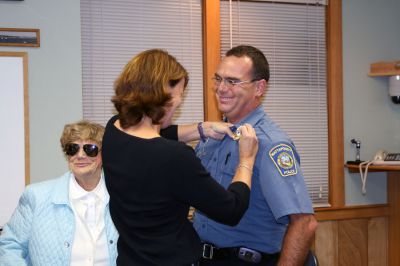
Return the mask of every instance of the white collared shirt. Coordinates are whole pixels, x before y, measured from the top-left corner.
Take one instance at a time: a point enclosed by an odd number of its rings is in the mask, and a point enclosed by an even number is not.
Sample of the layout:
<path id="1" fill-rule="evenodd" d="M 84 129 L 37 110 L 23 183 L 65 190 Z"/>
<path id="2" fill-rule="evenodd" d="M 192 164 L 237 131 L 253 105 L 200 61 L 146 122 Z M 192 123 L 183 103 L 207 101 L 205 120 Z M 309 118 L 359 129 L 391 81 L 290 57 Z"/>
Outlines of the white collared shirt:
<path id="1" fill-rule="evenodd" d="M 84 190 L 77 182 L 72 173 L 69 186 L 69 199 L 75 215 L 75 231 L 74 240 L 72 245 L 70 266 L 109 266 L 109 253 L 107 245 L 107 240 L 105 231 L 104 216 L 105 207 L 109 200 L 109 195 L 106 189 L 103 174 L 96 188 L 91 191 Z"/>

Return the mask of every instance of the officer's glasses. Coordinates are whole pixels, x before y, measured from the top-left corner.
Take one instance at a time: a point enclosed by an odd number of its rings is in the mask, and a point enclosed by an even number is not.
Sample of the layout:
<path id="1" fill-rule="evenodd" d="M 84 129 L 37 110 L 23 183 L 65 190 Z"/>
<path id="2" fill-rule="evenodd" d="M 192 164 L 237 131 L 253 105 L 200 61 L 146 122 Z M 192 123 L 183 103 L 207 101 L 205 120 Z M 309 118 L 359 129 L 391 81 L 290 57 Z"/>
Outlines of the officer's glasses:
<path id="1" fill-rule="evenodd" d="M 259 80 L 255 79 L 250 80 L 246 81 L 243 81 L 239 79 L 229 78 L 223 78 L 219 76 L 215 76 L 211 79 L 213 79 L 215 87 L 219 87 L 223 81 L 225 87 L 229 88 L 230 89 L 239 86 L 239 87 L 244 84 L 252 83 Z"/>

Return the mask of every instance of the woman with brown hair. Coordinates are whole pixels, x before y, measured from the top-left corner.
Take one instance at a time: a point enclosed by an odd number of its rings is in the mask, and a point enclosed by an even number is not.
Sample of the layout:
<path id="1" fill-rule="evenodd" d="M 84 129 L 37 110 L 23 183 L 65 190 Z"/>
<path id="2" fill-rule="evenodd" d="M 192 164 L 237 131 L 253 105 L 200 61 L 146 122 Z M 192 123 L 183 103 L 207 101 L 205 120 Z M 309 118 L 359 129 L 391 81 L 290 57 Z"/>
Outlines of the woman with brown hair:
<path id="1" fill-rule="evenodd" d="M 189 207 L 192 206 L 219 222 L 231 225 L 237 225 L 247 208 L 250 193 L 252 169 L 258 148 L 258 142 L 253 128 L 246 124 L 241 129 L 242 136 L 238 142 L 240 153 L 240 159 L 231 185 L 226 190 L 216 182 L 204 168 L 191 147 L 181 142 L 161 137 L 160 130 L 169 126 L 174 112 L 181 102 L 184 90 L 188 83 L 188 73 L 176 59 L 163 50 L 153 49 L 142 52 L 128 62 L 115 84 L 115 95 L 112 100 L 118 113 L 108 121 L 103 141 L 103 163 L 106 179 L 106 183 L 110 196 L 110 212 L 115 225 L 119 232 L 117 265 L 155 265 L 170 266 L 190 265 L 202 257 L 201 242 L 187 217 Z M 171 138 L 176 138 L 176 133 L 163 133 Z"/>

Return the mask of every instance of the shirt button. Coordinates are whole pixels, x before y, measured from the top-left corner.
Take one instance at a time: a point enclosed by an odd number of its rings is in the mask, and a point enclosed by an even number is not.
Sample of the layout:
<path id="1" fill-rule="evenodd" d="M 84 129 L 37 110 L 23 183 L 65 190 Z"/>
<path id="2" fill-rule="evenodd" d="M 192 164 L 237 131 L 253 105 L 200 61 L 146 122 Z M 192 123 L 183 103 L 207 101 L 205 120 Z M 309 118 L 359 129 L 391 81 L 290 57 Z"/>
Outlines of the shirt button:
<path id="1" fill-rule="evenodd" d="M 113 244 L 113 240 L 110 240 L 109 243 L 112 244 Z"/>
<path id="2" fill-rule="evenodd" d="M 67 249 L 70 245 L 69 242 L 65 241 L 64 244 L 64 245 Z"/>

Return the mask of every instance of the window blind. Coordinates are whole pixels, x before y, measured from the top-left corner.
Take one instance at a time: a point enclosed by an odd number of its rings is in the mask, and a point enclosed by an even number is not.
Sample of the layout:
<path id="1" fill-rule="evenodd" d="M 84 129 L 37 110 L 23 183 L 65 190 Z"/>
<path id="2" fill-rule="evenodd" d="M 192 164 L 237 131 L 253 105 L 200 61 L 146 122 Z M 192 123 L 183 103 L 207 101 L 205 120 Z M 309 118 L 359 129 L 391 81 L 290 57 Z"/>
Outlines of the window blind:
<path id="1" fill-rule="evenodd" d="M 99 0 L 81 0 L 82 53 L 83 85 L 83 114 L 84 118 L 104 125 L 114 113 L 114 109 L 111 99 L 114 94 L 113 84 L 127 62 L 135 55 L 144 50 L 155 48 L 160 48 L 165 50 L 175 57 L 188 70 L 190 78 L 189 85 L 184 94 L 184 101 L 175 114 L 174 123 L 188 123 L 203 121 L 203 77 L 202 54 L 202 31 L 201 0 L 171 0 L 167 1 L 159 0 L 111 0 L 107 1 Z"/>
<path id="2" fill-rule="evenodd" d="M 301 157 L 301 167 L 303 171 L 309 192 L 315 206 L 328 206 L 328 142 L 326 58 L 325 6 L 319 5 L 312 5 L 251 1 L 232 1 L 231 6 L 229 1 L 221 1 L 221 57 L 233 45 L 246 44 L 254 46 L 263 51 L 269 61 L 271 75 L 268 90 L 263 100 L 264 109 L 272 119 L 280 125 L 291 137 Z"/>

